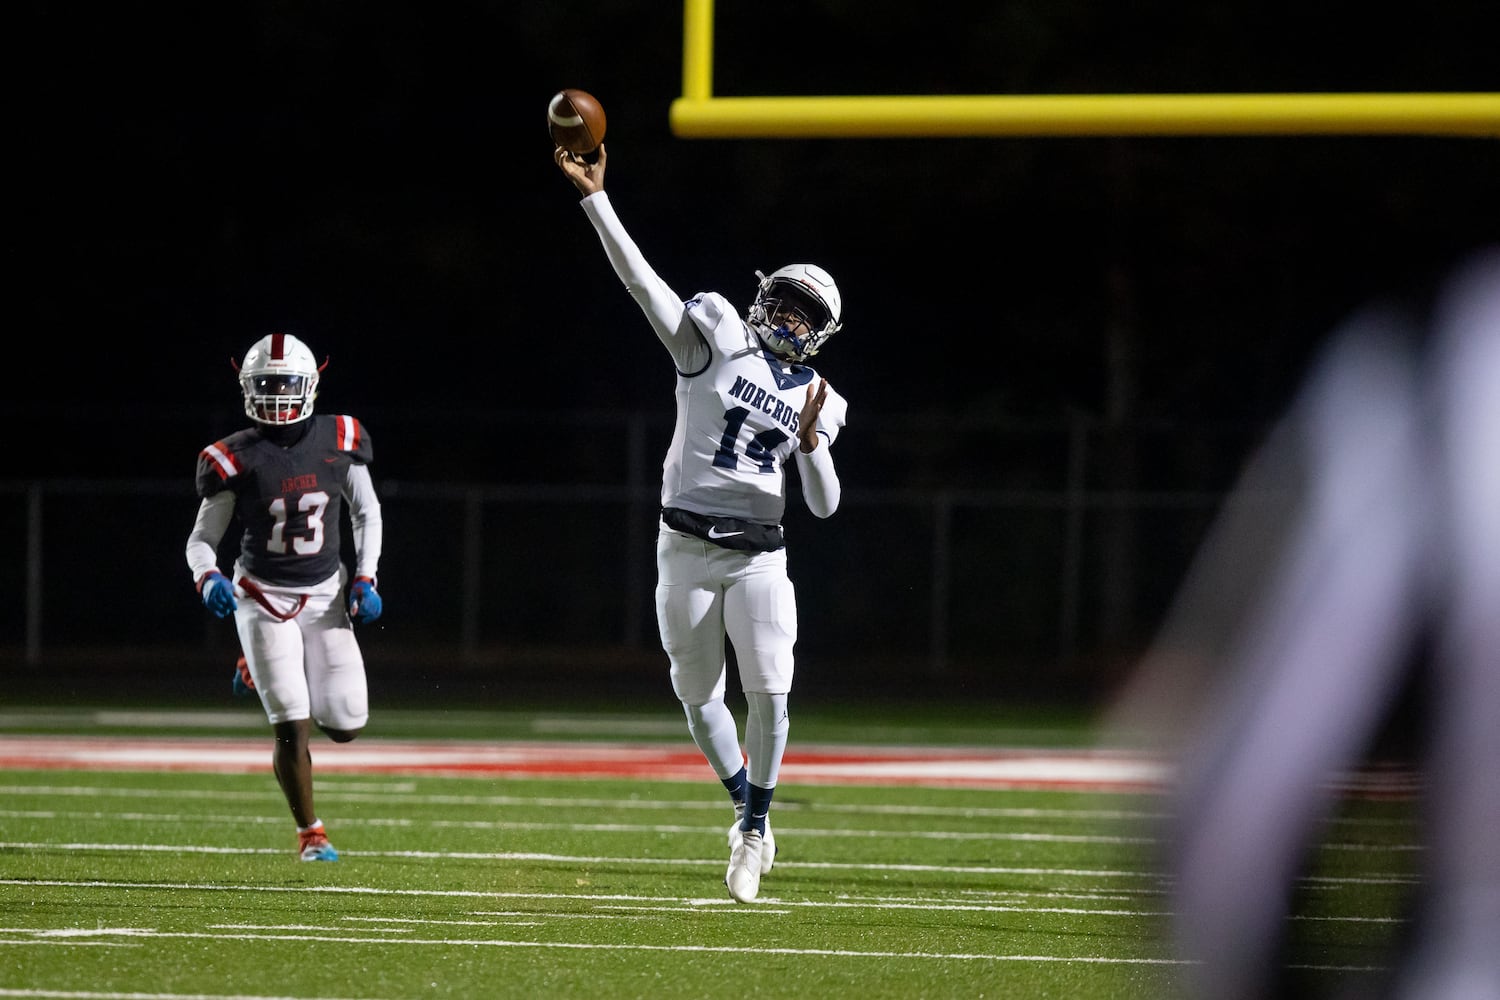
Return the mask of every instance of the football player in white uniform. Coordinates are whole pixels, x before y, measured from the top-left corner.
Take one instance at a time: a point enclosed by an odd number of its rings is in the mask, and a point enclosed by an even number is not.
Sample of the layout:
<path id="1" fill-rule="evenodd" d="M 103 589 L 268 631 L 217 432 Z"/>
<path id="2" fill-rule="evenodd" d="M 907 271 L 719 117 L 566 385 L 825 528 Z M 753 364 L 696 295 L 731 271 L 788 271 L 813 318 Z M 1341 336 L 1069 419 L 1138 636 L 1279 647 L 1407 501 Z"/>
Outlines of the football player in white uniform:
<path id="1" fill-rule="evenodd" d="M 239 376 L 246 413 L 255 424 L 207 447 L 197 457 L 196 488 L 202 501 L 186 546 L 186 558 L 204 605 L 219 617 L 234 616 L 249 687 L 258 694 L 274 733 L 273 769 L 298 828 L 300 859 L 333 862 L 338 857 L 315 810 L 309 740 L 310 718 L 336 743 L 354 740 L 368 720 L 367 685 L 362 654 L 351 625 L 378 619 L 383 603 L 374 586 L 383 537 L 380 505 L 367 466 L 374 456 L 369 434 L 355 417 L 312 415 L 321 370 L 309 348 L 294 336 L 278 333 L 261 338 L 246 354 Z M 218 545 L 236 514 L 244 531 L 231 583 L 217 568 Z M 355 572 L 352 584 L 341 558 L 340 519 L 347 501 L 353 533 Z"/>
<path id="2" fill-rule="evenodd" d="M 607 156 L 601 145 L 594 163 L 558 147 L 553 158 L 583 196 L 582 205 L 618 275 L 676 364 L 676 423 L 663 468 L 657 559 L 656 613 L 675 693 L 684 705 L 690 733 L 731 796 L 737 817 L 729 832 L 730 860 L 725 880 L 732 898 L 743 903 L 757 898 L 761 876 L 771 870 L 777 850 L 767 816 L 788 739 L 788 701 L 799 620 L 780 526 L 786 500 L 785 465 L 795 461 L 805 503 L 814 515 L 825 519 L 837 510 L 841 488 L 829 450 L 845 422 L 847 403 L 806 363 L 841 326 L 841 298 L 831 275 L 814 264 L 793 264 L 763 275 L 744 320 L 718 292 L 700 292 L 685 301 L 654 272 L 618 219 L 603 186 Z M 735 717 L 726 705 L 725 635 L 733 645 L 747 707 L 743 755 Z"/>

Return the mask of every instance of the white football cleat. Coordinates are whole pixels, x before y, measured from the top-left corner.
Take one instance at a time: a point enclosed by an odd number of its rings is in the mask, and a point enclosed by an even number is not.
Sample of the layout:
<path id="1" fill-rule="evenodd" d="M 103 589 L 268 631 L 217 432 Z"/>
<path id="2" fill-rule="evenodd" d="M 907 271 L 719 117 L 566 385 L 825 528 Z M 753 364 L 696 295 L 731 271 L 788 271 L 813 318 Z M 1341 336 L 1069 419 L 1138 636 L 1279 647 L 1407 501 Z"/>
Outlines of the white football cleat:
<path id="1" fill-rule="evenodd" d="M 768 819 L 767 818 L 760 861 L 760 875 L 769 874 L 773 867 L 777 851 L 776 841 Z M 739 844 L 743 835 L 741 821 L 737 818 L 733 825 L 729 828 L 727 842 L 732 852 Z"/>
<path id="2" fill-rule="evenodd" d="M 732 898 L 741 903 L 750 903 L 757 897 L 761 874 L 760 857 L 763 845 L 762 837 L 758 830 L 744 831 L 741 841 L 731 852 L 725 883 Z"/>

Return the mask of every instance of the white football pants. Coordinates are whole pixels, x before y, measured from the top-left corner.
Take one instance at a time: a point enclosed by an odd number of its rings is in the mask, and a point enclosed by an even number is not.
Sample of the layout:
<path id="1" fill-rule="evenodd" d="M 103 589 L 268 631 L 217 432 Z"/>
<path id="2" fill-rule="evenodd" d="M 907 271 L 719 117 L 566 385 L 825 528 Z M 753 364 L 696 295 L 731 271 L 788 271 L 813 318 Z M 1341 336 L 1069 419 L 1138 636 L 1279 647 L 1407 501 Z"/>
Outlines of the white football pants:
<path id="1" fill-rule="evenodd" d="M 733 776 L 743 764 L 734 719 L 723 703 L 726 687 L 725 639 L 734 645 L 741 686 L 750 705 L 746 723 L 749 781 L 763 787 L 775 787 L 787 737 L 786 697 L 792 684 L 797 621 L 794 587 L 787 573 L 786 549 L 764 554 L 723 549 L 696 537 L 662 526 L 658 534 L 656 608 L 662 645 L 669 658 L 674 691 L 685 707 L 692 736 L 721 779 Z"/>
<path id="2" fill-rule="evenodd" d="M 367 683 L 363 660 L 343 599 L 343 571 L 313 588 L 299 614 L 287 621 L 279 620 L 238 585 L 243 574 L 237 566 L 235 622 L 241 646 L 269 723 L 310 719 L 324 729 L 359 730 L 368 722 Z M 283 614 L 295 607 L 299 592 L 260 584 L 269 602 Z"/>

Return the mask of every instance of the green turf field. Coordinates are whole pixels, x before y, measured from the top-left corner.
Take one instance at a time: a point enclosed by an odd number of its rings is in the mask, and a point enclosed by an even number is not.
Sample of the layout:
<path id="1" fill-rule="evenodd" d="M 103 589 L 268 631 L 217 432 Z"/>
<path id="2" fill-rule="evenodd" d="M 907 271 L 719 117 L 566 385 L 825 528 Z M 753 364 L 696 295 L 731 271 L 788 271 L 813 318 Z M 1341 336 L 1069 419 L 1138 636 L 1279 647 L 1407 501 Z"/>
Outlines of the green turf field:
<path id="1" fill-rule="evenodd" d="M 729 806 L 711 781 L 320 774 L 317 804 L 344 858 L 333 864 L 299 863 L 286 808 L 267 768 L 258 775 L 50 769 L 0 771 L 0 996 L 401 998 L 416 997 L 957 997 L 1158 998 L 1179 996 L 1182 971 L 1165 940 L 1166 887 L 1153 854 L 1164 802 L 1161 795 L 863 785 L 779 786 L 773 817 L 780 853 L 755 905 L 733 904 L 723 886 Z M 1411 883 L 1413 836 L 1405 802 L 1350 801 L 1319 857 L 1296 923 L 1294 965 L 1315 985 L 1378 966 Z M 687 739 L 675 714 L 387 714 L 385 735 L 397 738 L 536 738 L 540 726 L 576 739 Z M 873 730 L 829 715 L 806 721 L 806 738 L 831 739 L 847 729 L 863 743 L 885 731 L 906 742 L 1064 745 L 1086 731 L 1054 720 L 996 728 L 918 714 Z M 0 733 L 264 734 L 231 715 L 144 717 L 96 710 L 0 712 Z"/>

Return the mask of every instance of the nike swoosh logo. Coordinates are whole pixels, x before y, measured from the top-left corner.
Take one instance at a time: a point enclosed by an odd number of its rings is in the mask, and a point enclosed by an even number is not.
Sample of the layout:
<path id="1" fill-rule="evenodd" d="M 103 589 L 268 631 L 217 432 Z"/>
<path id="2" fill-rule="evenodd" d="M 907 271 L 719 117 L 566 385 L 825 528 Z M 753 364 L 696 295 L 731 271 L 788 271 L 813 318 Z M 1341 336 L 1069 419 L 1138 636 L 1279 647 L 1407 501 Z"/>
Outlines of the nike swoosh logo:
<path id="1" fill-rule="evenodd" d="M 707 535 L 709 539 L 718 539 L 741 535 L 745 532 L 741 531 L 724 532 L 719 530 L 716 525 L 709 529 Z"/>

